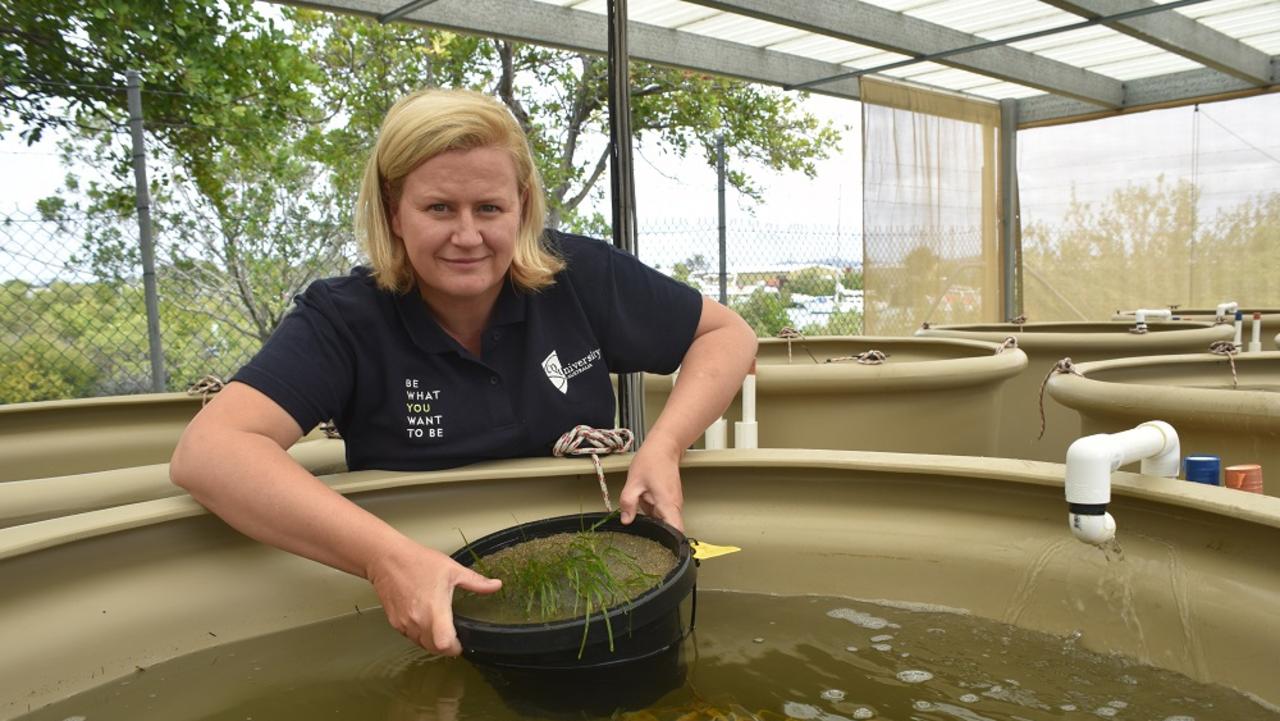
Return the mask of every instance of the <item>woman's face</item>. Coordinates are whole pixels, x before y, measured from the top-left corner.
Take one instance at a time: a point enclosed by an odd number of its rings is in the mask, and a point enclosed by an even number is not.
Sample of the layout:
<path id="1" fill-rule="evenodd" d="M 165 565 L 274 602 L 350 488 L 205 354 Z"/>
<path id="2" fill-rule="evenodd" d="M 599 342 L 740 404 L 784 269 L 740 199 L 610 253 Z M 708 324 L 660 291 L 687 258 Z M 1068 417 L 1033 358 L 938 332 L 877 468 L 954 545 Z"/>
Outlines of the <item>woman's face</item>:
<path id="1" fill-rule="evenodd" d="M 490 146 L 442 153 L 420 164 L 404 178 L 401 195 L 392 209 L 391 228 L 402 240 L 409 260 L 415 272 L 422 296 L 433 308 L 456 307 L 461 303 L 491 304 L 496 300 L 511 263 L 519 232 L 521 205 L 514 163 L 505 150 Z"/>

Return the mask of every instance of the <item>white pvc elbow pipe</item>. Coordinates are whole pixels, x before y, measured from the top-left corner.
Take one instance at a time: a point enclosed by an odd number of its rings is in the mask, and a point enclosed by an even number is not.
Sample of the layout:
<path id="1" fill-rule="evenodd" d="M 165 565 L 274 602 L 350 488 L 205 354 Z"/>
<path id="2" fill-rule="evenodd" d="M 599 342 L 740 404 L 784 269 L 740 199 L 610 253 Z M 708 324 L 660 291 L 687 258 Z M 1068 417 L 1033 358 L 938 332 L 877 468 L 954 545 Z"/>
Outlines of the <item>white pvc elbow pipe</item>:
<path id="1" fill-rule="evenodd" d="M 1142 474 L 1176 478 L 1180 469 L 1180 445 L 1176 431 L 1167 422 L 1149 421 L 1129 430 L 1113 434 L 1097 434 L 1077 439 L 1068 449 L 1066 459 L 1065 493 L 1069 508 L 1069 525 L 1073 534 L 1081 541 L 1097 545 L 1110 541 L 1115 535 L 1116 523 L 1106 509 L 1110 501 L 1111 473 L 1123 465 L 1140 460 Z"/>
<path id="2" fill-rule="evenodd" d="M 1238 302 L 1229 302 L 1219 303 L 1216 308 L 1215 318 L 1219 321 L 1226 319 L 1229 314 L 1234 314 L 1239 308 Z"/>
<path id="3" fill-rule="evenodd" d="M 1147 319 L 1157 319 L 1171 321 L 1173 316 L 1171 309 L 1139 309 L 1134 312 L 1135 320 L 1138 325 L 1145 325 Z"/>

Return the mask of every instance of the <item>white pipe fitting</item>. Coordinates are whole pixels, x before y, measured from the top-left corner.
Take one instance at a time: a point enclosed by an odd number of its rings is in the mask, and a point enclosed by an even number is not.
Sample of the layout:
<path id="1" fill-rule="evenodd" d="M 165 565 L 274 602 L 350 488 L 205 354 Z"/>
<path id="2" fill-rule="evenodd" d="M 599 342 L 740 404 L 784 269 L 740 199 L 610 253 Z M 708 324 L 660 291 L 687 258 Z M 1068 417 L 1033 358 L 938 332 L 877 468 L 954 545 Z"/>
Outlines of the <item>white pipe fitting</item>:
<path id="1" fill-rule="evenodd" d="M 734 448 L 751 449 L 758 448 L 758 426 L 756 416 L 756 377 L 754 361 L 750 371 L 744 379 L 742 387 L 742 421 L 735 422 L 734 433 Z"/>
<path id="2" fill-rule="evenodd" d="M 1216 307 L 1215 322 L 1221 322 L 1227 319 L 1228 314 L 1234 314 L 1239 308 L 1238 302 L 1230 302 L 1219 303 Z"/>
<path id="3" fill-rule="evenodd" d="M 1135 321 L 1139 325 L 1145 325 L 1148 319 L 1154 319 L 1171 321 L 1173 316 L 1172 310 L 1168 309 L 1139 309 L 1134 312 Z"/>
<path id="4" fill-rule="evenodd" d="M 1105 508 L 1110 501 L 1111 473 L 1123 465 L 1140 460 L 1142 474 L 1175 478 L 1179 474 L 1180 446 L 1176 431 L 1167 422 L 1149 421 L 1129 430 L 1113 434 L 1097 434 L 1077 439 L 1068 449 L 1066 459 L 1065 492 L 1069 508 L 1069 525 L 1073 534 L 1081 541 L 1097 545 L 1110 541 L 1115 536 L 1116 524 Z"/>
<path id="5" fill-rule="evenodd" d="M 1262 314 L 1254 311 L 1252 319 L 1251 339 L 1248 349 L 1249 352 L 1261 352 L 1262 348 L 1261 334 Z"/>
<path id="6" fill-rule="evenodd" d="M 704 441 L 704 448 L 708 450 L 721 450 L 727 448 L 727 421 L 723 418 L 718 418 L 709 426 L 705 432 Z"/>

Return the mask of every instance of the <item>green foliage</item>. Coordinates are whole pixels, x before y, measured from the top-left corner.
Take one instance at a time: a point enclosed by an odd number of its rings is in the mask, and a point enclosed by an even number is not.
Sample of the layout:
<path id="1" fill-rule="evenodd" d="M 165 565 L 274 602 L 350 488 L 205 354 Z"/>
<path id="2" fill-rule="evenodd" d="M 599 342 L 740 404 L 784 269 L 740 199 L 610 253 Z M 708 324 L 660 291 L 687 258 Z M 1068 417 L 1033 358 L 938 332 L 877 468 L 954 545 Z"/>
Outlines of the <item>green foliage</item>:
<path id="1" fill-rule="evenodd" d="M 756 332 L 759 337 L 775 337 L 781 329 L 790 325 L 790 321 L 786 311 L 790 301 L 786 293 L 768 293 L 761 289 L 757 289 L 745 300 L 732 301 L 731 306 Z"/>
<path id="2" fill-rule="evenodd" d="M 1177 304 L 1183 307 L 1212 307 L 1225 299 L 1247 299 L 1250 304 L 1266 305 L 1280 302 L 1271 270 L 1280 266 L 1280 193 L 1261 194 L 1210 218 L 1198 217 L 1199 190 L 1186 179 L 1172 183 L 1160 178 L 1152 184 L 1121 187 L 1100 203 L 1084 203 L 1073 194 L 1066 220 L 1055 227 L 1031 221 L 1023 228 L 1024 298 L 1026 315 L 1035 320 L 1109 318 L 1116 310 Z"/>
<path id="3" fill-rule="evenodd" d="M 841 284 L 847 290 L 863 290 L 863 276 L 861 272 L 850 267 L 844 270 L 841 276 Z"/>
<path id="4" fill-rule="evenodd" d="M 830 270 L 816 267 L 804 268 L 788 274 L 785 283 L 786 289 L 792 293 L 813 296 L 834 296 L 836 279 Z"/>
<path id="5" fill-rule="evenodd" d="M 82 307 L 86 321 L 78 324 L 67 309 L 24 310 L 58 328 L 58 343 L 107 348 L 94 356 L 95 378 L 47 364 L 48 379 L 22 381 L 28 395 L 87 394 L 149 387 L 141 302 L 113 314 L 122 297 L 136 297 L 141 285 L 124 69 L 140 70 L 169 387 L 180 387 L 209 371 L 227 373 L 270 334 L 298 292 L 315 277 L 345 272 L 358 258 L 350 228 L 359 179 L 386 109 L 403 94 L 425 86 L 468 87 L 498 95 L 525 127 L 547 190 L 550 224 L 590 235 L 609 235 L 607 218 L 581 210 L 586 199 L 600 196 L 608 149 L 606 62 L 601 57 L 297 8 L 283 8 L 285 23 L 276 22 L 249 0 L 47 0 L 0 4 L 0 27 L 8 30 L 0 47 L 0 108 L 17 120 L 9 130 L 34 143 L 53 128 L 71 133 L 62 150 L 69 168 L 93 167 L 97 177 L 68 176 L 64 193 L 39 202 L 40 216 L 56 224 L 67 215 L 91 219 L 77 231 L 84 243 L 72 262 L 94 271 L 102 281 L 75 291 L 117 293 L 115 304 Z M 697 149 L 712 163 L 717 134 L 724 134 L 731 166 L 757 160 L 773 170 L 815 171 L 813 163 L 836 149 L 838 131 L 799 111 L 792 96 L 745 83 L 633 62 L 633 132 L 637 143 L 654 138 L 682 157 Z M 759 197 L 753 179 L 731 168 L 729 180 L 739 191 Z M 111 353 L 127 337 L 132 353 Z"/>

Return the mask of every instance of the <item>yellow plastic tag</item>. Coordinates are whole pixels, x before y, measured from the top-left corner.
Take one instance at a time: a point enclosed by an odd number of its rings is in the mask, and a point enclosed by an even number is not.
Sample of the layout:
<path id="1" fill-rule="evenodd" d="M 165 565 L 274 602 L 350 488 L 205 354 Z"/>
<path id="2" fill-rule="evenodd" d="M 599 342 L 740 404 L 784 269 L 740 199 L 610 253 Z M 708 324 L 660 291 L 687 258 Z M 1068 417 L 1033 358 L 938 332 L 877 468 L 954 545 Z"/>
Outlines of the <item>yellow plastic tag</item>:
<path id="1" fill-rule="evenodd" d="M 742 549 L 735 546 L 719 546 L 691 539 L 690 543 L 693 553 L 693 557 L 699 560 L 704 560 L 737 552 Z"/>

